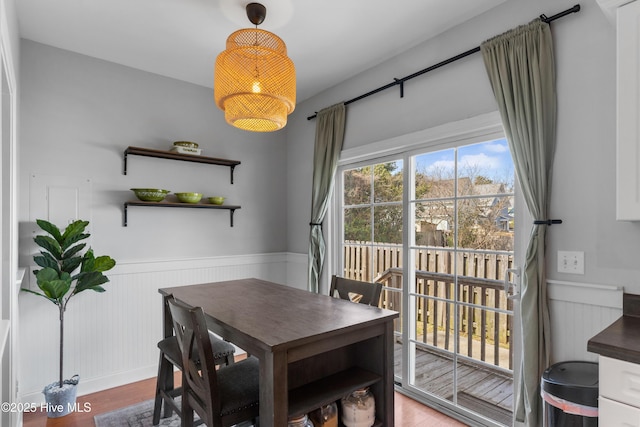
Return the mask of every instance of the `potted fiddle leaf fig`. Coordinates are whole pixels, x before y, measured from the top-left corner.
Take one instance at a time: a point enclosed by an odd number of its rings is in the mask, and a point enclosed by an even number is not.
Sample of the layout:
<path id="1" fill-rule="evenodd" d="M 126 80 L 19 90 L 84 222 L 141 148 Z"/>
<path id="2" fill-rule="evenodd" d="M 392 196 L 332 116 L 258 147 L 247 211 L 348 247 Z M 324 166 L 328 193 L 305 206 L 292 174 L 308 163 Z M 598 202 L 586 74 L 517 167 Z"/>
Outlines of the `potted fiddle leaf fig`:
<path id="1" fill-rule="evenodd" d="M 54 418 L 66 415 L 75 408 L 76 390 L 79 379 L 77 375 L 67 380 L 63 378 L 64 315 L 68 304 L 72 297 L 86 290 L 104 292 L 102 285 L 110 281 L 103 273 L 114 267 L 116 262 L 108 256 L 95 256 L 91 247 L 82 254 L 87 243 L 78 243 L 91 235 L 84 230 L 90 222 L 78 220 L 69 224 L 63 232 L 56 226 L 45 220 L 36 220 L 38 226 L 47 233 L 34 238 L 35 243 L 42 249 L 39 254 L 33 257 L 34 262 L 43 269 L 34 270 L 39 291 L 22 288 L 23 291 L 43 297 L 56 305 L 59 311 L 59 380 L 46 386 L 43 391 L 47 404 L 48 416 Z"/>

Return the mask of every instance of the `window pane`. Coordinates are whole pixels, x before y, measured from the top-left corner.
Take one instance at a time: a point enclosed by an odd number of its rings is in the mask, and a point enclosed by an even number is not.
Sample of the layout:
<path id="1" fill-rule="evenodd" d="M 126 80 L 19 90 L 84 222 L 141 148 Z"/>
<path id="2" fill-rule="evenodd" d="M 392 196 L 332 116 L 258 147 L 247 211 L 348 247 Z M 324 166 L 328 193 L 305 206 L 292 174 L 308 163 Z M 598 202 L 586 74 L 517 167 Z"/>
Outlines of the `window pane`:
<path id="1" fill-rule="evenodd" d="M 453 236 L 454 218 L 454 202 L 451 200 L 438 200 L 440 201 L 416 203 L 415 212 L 415 245 L 424 246 L 452 247 L 454 242 Z"/>
<path id="2" fill-rule="evenodd" d="M 459 199 L 458 204 L 458 247 L 469 249 L 500 250 L 513 251 L 513 222 L 512 197 L 508 196 L 501 197 Z"/>
<path id="3" fill-rule="evenodd" d="M 402 201 L 403 184 L 402 161 L 398 160 L 393 162 L 378 164 L 374 166 L 374 200 L 376 203 Z"/>
<path id="4" fill-rule="evenodd" d="M 416 375 L 412 382 L 415 387 L 445 399 L 450 399 L 454 391 L 454 370 L 450 355 L 454 347 L 455 337 L 453 329 L 453 318 L 455 314 L 455 305 L 439 301 L 431 301 L 427 298 L 417 300 L 417 308 L 423 307 L 434 311 L 427 316 L 433 316 L 435 323 L 427 324 L 425 329 L 416 325 L 417 342 L 412 350 L 416 368 Z M 429 346 L 439 349 L 434 351 L 421 343 L 424 338 Z"/>
<path id="5" fill-rule="evenodd" d="M 416 164 L 415 177 L 415 199 L 422 199 L 450 197 L 454 196 L 455 176 L 455 149 L 450 149 L 441 151 L 423 154 L 415 157 Z"/>
<path id="6" fill-rule="evenodd" d="M 459 147 L 458 152 L 458 195 L 480 195 L 513 192 L 514 170 L 511 156 L 506 139 L 501 139 Z"/>
<path id="7" fill-rule="evenodd" d="M 371 199 L 371 167 L 364 167 L 344 171 L 344 203 L 346 206 L 370 203 Z"/>
<path id="8" fill-rule="evenodd" d="M 429 248 L 427 249 L 420 249 L 414 250 L 415 267 L 417 271 L 416 284 L 420 283 L 421 280 L 434 280 L 441 279 L 445 281 L 451 279 L 440 275 L 443 274 L 454 274 L 455 252 L 447 249 L 439 249 Z"/>
<path id="9" fill-rule="evenodd" d="M 371 239 L 371 210 L 368 206 L 364 208 L 348 208 L 344 209 L 344 241 L 350 241 L 369 242 Z"/>
<path id="10" fill-rule="evenodd" d="M 374 241 L 377 243 L 393 243 L 402 244 L 402 205 L 384 205 L 374 207 Z"/>

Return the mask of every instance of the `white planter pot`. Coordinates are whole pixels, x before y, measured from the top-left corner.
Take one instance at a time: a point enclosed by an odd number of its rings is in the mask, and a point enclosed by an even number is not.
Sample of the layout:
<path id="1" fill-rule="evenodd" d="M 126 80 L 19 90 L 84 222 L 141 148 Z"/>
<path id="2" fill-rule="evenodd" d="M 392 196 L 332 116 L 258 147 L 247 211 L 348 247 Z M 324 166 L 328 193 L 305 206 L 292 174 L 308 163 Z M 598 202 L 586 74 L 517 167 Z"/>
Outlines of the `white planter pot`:
<path id="1" fill-rule="evenodd" d="M 43 391 L 47 406 L 47 413 L 49 418 L 57 418 L 67 415 L 75 410 L 76 403 L 77 387 L 79 380 L 79 375 L 75 375 L 70 379 L 63 381 L 63 386 L 59 388 L 59 382 L 57 381 L 46 386 Z"/>

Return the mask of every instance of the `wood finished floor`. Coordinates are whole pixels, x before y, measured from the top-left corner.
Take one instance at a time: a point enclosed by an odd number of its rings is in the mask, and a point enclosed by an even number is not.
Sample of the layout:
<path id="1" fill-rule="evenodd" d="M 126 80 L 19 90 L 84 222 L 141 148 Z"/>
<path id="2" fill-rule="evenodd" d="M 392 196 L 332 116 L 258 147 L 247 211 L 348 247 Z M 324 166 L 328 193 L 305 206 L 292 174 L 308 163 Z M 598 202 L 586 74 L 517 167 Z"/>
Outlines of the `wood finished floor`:
<path id="1" fill-rule="evenodd" d="M 93 416 L 154 398 L 155 392 L 155 377 L 145 380 L 87 395 L 78 397 L 79 407 L 83 407 L 85 402 L 89 403 L 92 411 L 81 413 L 77 412 L 57 419 L 48 419 L 45 412 L 25 413 L 23 418 L 25 427 L 95 427 Z M 400 427 L 456 427 L 465 425 L 445 415 L 423 405 L 399 393 L 395 393 L 395 426 Z"/>

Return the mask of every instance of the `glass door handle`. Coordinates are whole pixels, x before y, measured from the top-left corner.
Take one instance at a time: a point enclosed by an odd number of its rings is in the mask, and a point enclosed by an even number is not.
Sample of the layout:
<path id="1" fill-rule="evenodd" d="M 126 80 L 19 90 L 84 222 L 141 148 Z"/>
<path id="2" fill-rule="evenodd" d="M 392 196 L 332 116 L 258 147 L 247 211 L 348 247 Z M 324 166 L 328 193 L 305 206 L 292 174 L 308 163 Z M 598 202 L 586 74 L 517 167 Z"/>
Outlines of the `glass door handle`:
<path id="1" fill-rule="evenodd" d="M 508 299 L 519 299 L 520 296 L 519 291 L 519 286 L 520 268 L 510 268 L 505 270 L 504 287 L 504 291 Z M 518 278 L 517 281 L 519 283 L 514 283 L 509 281 L 509 273 L 511 273 Z"/>

